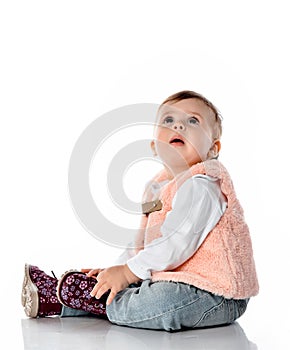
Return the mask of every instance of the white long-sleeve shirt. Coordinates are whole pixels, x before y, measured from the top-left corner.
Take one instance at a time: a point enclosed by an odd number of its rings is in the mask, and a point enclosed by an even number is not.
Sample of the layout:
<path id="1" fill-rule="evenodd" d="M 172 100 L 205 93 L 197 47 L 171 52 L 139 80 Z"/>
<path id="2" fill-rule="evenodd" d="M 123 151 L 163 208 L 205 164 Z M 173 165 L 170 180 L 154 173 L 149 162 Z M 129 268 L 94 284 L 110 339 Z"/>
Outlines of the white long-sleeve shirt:
<path id="1" fill-rule="evenodd" d="M 137 254 L 134 256 L 132 250 L 128 249 L 117 260 L 117 264 L 126 263 L 132 272 L 141 279 L 151 279 L 151 271 L 159 271 L 170 270 L 175 268 L 183 263 L 194 254 L 209 233 L 218 222 L 226 209 L 227 205 L 226 199 L 222 193 L 220 188 L 218 179 L 204 175 L 196 175 L 185 181 L 175 194 L 172 204 L 172 210 L 168 212 L 164 221 L 160 229 L 162 236 L 153 241 Z M 156 187 L 152 186 L 152 190 L 156 196 Z"/>

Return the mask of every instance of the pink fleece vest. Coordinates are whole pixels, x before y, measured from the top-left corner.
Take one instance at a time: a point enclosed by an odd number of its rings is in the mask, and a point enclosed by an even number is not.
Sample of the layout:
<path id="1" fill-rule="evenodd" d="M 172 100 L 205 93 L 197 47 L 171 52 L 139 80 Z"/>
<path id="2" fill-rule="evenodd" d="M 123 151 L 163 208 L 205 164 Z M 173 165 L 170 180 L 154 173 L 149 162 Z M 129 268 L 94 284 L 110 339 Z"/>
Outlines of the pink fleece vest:
<path id="1" fill-rule="evenodd" d="M 181 175 L 164 186 L 161 191 L 160 198 L 162 205 L 162 210 L 153 212 L 147 217 L 143 216 L 140 233 L 143 232 L 143 237 L 139 236 L 137 243 L 145 246 L 157 238 L 161 237 L 160 228 L 165 219 L 166 215 L 171 209 L 173 198 L 178 188 L 188 179 L 197 174 L 205 174 L 219 179 L 222 193 L 226 196 L 228 204 L 225 212 L 216 226 L 208 235 L 197 251 L 184 263 L 175 269 L 171 271 L 152 272 L 152 281 L 173 281 L 187 283 L 195 286 L 199 288 L 227 298 L 241 299 L 250 297 L 256 295 L 259 289 L 254 260 L 250 235 L 248 227 L 244 219 L 243 210 L 236 196 L 234 188 L 230 177 L 224 166 L 218 160 L 210 160 L 195 165 Z M 166 179 L 166 172 L 162 171 L 152 180 L 160 182 Z"/>

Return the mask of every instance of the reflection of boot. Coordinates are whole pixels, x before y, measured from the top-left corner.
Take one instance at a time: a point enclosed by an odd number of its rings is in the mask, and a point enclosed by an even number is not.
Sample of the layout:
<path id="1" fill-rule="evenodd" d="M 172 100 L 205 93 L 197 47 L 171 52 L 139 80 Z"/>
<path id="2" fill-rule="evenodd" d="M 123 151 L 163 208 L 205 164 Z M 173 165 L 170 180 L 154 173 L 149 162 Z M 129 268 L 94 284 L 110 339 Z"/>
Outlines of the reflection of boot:
<path id="1" fill-rule="evenodd" d="M 42 317 L 55 315 L 59 315 L 61 312 L 62 306 L 58 300 L 56 294 L 57 279 L 48 275 L 37 267 L 31 265 L 25 264 L 25 273 L 23 282 L 22 293 L 22 303 L 25 312 L 28 317 Z"/>
<path id="2" fill-rule="evenodd" d="M 57 287 L 57 293 L 58 299 L 63 305 L 74 309 L 86 311 L 97 315 L 106 318 L 106 305 L 107 293 L 99 299 L 91 296 L 90 293 L 94 287 L 97 282 L 95 278 L 89 277 L 84 273 L 80 272 L 73 270 L 75 271 L 69 271 L 64 274 L 59 281 Z"/>

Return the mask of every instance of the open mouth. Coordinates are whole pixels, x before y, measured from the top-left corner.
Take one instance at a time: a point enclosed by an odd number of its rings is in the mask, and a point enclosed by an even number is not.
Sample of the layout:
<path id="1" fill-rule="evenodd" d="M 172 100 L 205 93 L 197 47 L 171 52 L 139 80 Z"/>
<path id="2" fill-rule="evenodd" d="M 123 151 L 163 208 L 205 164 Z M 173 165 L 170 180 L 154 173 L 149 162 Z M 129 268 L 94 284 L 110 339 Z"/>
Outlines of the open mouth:
<path id="1" fill-rule="evenodd" d="M 172 139 L 169 143 L 173 145 L 181 146 L 184 145 L 184 141 L 181 139 L 176 137 Z"/>

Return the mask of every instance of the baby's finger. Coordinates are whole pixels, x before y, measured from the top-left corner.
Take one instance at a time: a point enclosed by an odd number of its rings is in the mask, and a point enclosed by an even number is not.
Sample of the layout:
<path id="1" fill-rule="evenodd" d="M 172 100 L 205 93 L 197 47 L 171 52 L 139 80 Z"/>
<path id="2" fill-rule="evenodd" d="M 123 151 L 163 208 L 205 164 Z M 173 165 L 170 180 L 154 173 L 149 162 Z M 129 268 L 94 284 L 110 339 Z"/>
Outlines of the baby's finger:
<path id="1" fill-rule="evenodd" d="M 104 284 L 98 288 L 97 289 L 95 296 L 98 300 L 99 299 L 111 288 L 106 284 Z"/>
<path id="2" fill-rule="evenodd" d="M 89 277 L 93 277 L 99 273 L 100 273 L 101 269 L 97 268 L 99 269 L 91 269 L 87 272 L 87 276 Z"/>
<path id="3" fill-rule="evenodd" d="M 116 292 L 112 290 L 111 290 L 106 302 L 106 305 L 110 305 L 113 300 L 115 297 L 117 293 L 118 292 Z"/>
<path id="4" fill-rule="evenodd" d="M 102 285 L 102 283 L 99 283 L 97 282 L 90 293 L 90 294 L 92 297 L 96 296 L 96 295 L 101 287 Z"/>

